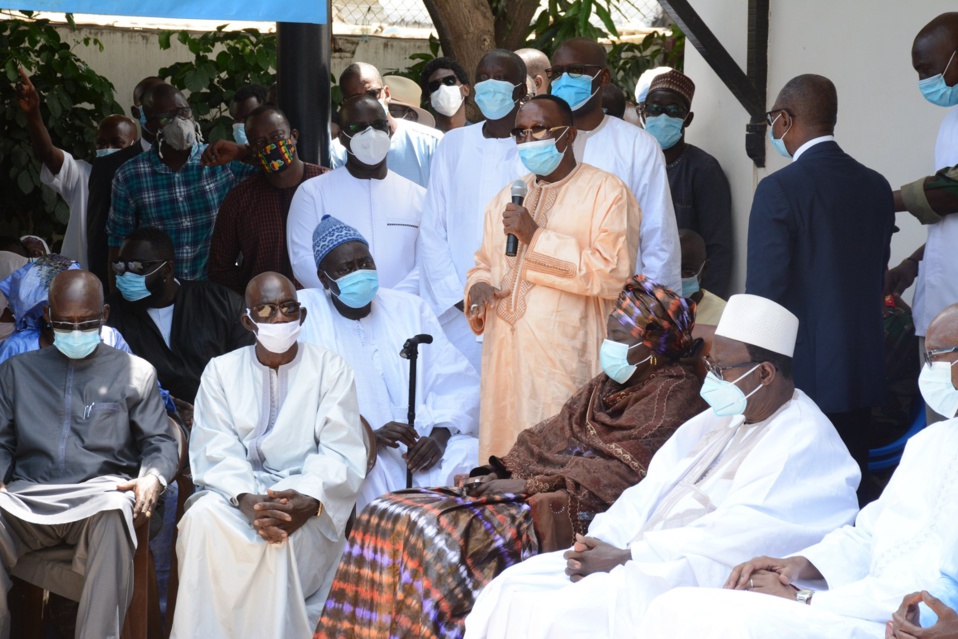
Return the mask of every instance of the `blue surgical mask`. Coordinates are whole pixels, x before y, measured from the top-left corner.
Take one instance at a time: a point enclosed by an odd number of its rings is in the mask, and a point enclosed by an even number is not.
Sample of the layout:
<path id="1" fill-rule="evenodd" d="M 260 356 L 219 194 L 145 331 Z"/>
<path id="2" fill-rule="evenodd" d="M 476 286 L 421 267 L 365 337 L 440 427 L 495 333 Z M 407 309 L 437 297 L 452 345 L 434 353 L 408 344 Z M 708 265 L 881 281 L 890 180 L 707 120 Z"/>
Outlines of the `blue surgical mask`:
<path id="1" fill-rule="evenodd" d="M 918 381 L 919 388 L 922 396 L 928 406 L 937 413 L 947 418 L 955 417 L 958 412 L 958 390 L 952 385 L 952 368 L 958 361 L 951 363 L 940 361 L 926 363 L 921 370 Z"/>
<path id="2" fill-rule="evenodd" d="M 550 90 L 551 94 L 567 102 L 573 111 L 576 111 L 583 107 L 597 92 L 598 88 L 593 92 L 592 85 L 593 81 L 601 71 L 601 70 L 594 76 L 585 75 L 574 78 L 567 73 L 563 73 L 561 77 L 553 82 Z"/>
<path id="3" fill-rule="evenodd" d="M 154 273 L 164 266 L 167 263 L 164 261 L 155 269 L 149 273 L 143 275 L 127 272 L 116 275 L 116 285 L 124 299 L 131 302 L 135 302 L 147 298 L 152 294 L 146 284 L 146 278 Z"/>
<path id="4" fill-rule="evenodd" d="M 248 144 L 248 139 L 247 134 L 245 128 L 245 123 L 239 122 L 235 122 L 232 126 L 234 140 L 237 144 L 244 145 Z"/>
<path id="5" fill-rule="evenodd" d="M 681 118 L 676 118 L 664 114 L 645 118 L 645 130 L 657 140 L 661 148 L 665 150 L 673 147 L 682 138 L 685 120 Z"/>
<path id="6" fill-rule="evenodd" d="M 701 397 L 710 405 L 717 416 L 724 417 L 744 414 L 747 407 L 747 399 L 764 386 L 760 385 L 747 395 L 737 386 L 737 382 L 749 375 L 761 365 L 757 364 L 752 369 L 733 381 L 721 380 L 711 372 L 707 374 L 700 392 Z"/>
<path id="7" fill-rule="evenodd" d="M 145 112 L 141 106 L 140 109 L 139 122 L 142 128 L 145 128 L 147 123 L 147 117 L 145 114 Z"/>
<path id="8" fill-rule="evenodd" d="M 508 115 L 515 106 L 516 101 L 513 97 L 514 89 L 518 86 L 506 81 L 489 79 L 477 83 L 474 87 L 476 103 L 485 117 L 490 120 L 498 120 Z"/>
<path id="9" fill-rule="evenodd" d="M 605 339 L 600 348 L 600 363 L 606 375 L 619 384 L 624 384 L 633 376 L 638 366 L 650 360 L 652 355 L 636 364 L 629 364 L 628 359 L 628 352 L 642 342 L 629 346 L 623 343 Z"/>
<path id="10" fill-rule="evenodd" d="M 102 148 L 96 150 L 96 157 L 99 158 L 108 156 L 121 150 L 117 148 Z"/>
<path id="11" fill-rule="evenodd" d="M 686 278 L 682 278 L 682 297 L 688 298 L 701 290 L 698 275 Z"/>
<path id="12" fill-rule="evenodd" d="M 372 301 L 379 289 L 378 272 L 374 269 L 361 269 L 348 274 L 334 281 L 339 289 L 339 294 L 333 293 L 340 301 L 351 308 L 363 308 Z"/>
<path id="13" fill-rule="evenodd" d="M 781 138 L 774 138 L 772 131 L 773 131 L 773 127 L 769 126 L 768 134 L 770 141 L 777 152 L 784 157 L 788 158 L 792 157 L 787 150 L 784 142 L 784 138 L 790 130 L 791 126 L 790 124 L 788 128 L 783 134 Z M 780 112 L 772 122 L 772 125 L 781 116 Z"/>
<path id="14" fill-rule="evenodd" d="M 954 86 L 948 86 L 944 80 L 944 76 L 955 56 L 956 50 L 949 59 L 944 70 L 939 74 L 919 81 L 918 86 L 925 99 L 938 106 L 947 107 L 958 105 L 958 83 Z"/>
<path id="15" fill-rule="evenodd" d="M 66 357 L 72 359 L 81 359 L 90 355 L 95 349 L 100 342 L 100 337 L 99 328 L 91 330 L 83 331 L 75 330 L 69 331 L 54 329 L 54 346 Z"/>
<path id="16" fill-rule="evenodd" d="M 554 172 L 561 162 L 565 153 L 557 150 L 556 143 L 566 133 L 564 132 L 557 138 L 532 141 L 519 144 L 517 148 L 520 159 L 525 167 L 532 173 L 538 176 L 547 176 Z"/>

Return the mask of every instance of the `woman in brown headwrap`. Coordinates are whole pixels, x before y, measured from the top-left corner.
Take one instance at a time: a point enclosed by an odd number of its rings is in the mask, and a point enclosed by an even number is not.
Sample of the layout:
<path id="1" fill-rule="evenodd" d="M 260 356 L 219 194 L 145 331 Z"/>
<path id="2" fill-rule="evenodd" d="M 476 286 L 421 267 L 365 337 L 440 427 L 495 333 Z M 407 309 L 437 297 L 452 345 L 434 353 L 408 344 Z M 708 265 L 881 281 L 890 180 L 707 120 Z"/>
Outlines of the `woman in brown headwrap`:
<path id="1" fill-rule="evenodd" d="M 477 592 L 505 568 L 534 554 L 570 547 L 576 532 L 584 532 L 593 516 L 607 509 L 624 490 L 642 479 L 653 454 L 681 424 L 707 407 L 698 395 L 701 384 L 690 366 L 679 361 L 693 350 L 694 303 L 639 275 L 627 282 L 608 321 L 608 337 L 599 353 L 604 371 L 570 398 L 559 414 L 521 433 L 513 449 L 502 458 L 490 458 L 490 465 L 475 470 L 462 488 L 402 491 L 384 496 L 367 507 L 356 522 L 315 636 L 320 637 L 459 637 Z"/>

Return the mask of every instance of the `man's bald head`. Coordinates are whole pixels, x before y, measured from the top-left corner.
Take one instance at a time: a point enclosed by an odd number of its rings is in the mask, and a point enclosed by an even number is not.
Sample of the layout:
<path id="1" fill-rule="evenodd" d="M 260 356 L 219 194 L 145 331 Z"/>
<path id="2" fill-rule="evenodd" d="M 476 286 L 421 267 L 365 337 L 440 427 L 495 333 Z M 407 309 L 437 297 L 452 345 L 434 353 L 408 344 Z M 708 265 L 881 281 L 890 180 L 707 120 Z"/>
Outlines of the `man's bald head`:
<path id="1" fill-rule="evenodd" d="M 812 74 L 803 74 L 792 79 L 779 92 L 774 108 L 786 110 L 807 128 L 819 130 L 824 133 L 832 134 L 837 120 L 837 91 L 832 81 L 823 76 Z"/>
<path id="2" fill-rule="evenodd" d="M 944 72 L 946 66 L 958 47 L 958 12 L 950 12 L 939 15 L 922 28 L 914 39 L 912 50 L 912 63 L 921 80 Z M 952 71 L 946 81 L 958 76 Z M 948 86 L 955 86 L 953 80 Z"/>
<path id="3" fill-rule="evenodd" d="M 346 98 L 369 92 L 379 92 L 378 97 L 382 97 L 381 93 L 384 89 L 382 77 L 378 68 L 371 64 L 364 62 L 355 62 L 346 67 L 339 77 L 339 85 Z"/>
<path id="4" fill-rule="evenodd" d="M 136 141 L 138 134 L 137 126 L 132 119 L 122 115 L 110 115 L 103 119 L 98 126 L 96 141 L 97 150 L 106 148 L 123 149 L 129 147 Z"/>
<path id="5" fill-rule="evenodd" d="M 251 279 L 246 288 L 245 295 L 246 307 L 251 308 L 265 304 L 279 304 L 297 299 L 295 286 L 287 277 L 275 272 L 264 272 Z"/>
<path id="6" fill-rule="evenodd" d="M 476 72 L 476 83 L 489 79 L 504 79 L 515 85 L 525 86 L 525 81 L 528 74 L 525 63 L 522 58 L 515 53 L 506 49 L 493 49 L 485 54 L 480 60 Z M 525 93 L 524 89 L 521 93 Z"/>
<path id="7" fill-rule="evenodd" d="M 104 296 L 102 284 L 98 278 L 88 271 L 80 270 L 66 270 L 55 276 L 50 285 L 48 298 L 51 318 L 79 321 L 77 318 L 89 319 L 95 316 L 102 315 L 104 307 Z"/>
<path id="8" fill-rule="evenodd" d="M 549 58 L 546 54 L 539 50 L 531 48 L 525 48 L 514 51 L 523 61 L 526 66 L 526 71 L 528 76 L 532 77 L 535 84 L 537 94 L 548 93 L 550 83 L 546 71 L 551 65 Z"/>
<path id="9" fill-rule="evenodd" d="M 686 271 L 690 269 L 692 274 L 696 274 L 704 263 L 707 257 L 705 240 L 697 233 L 689 229 L 681 229 L 679 233 L 681 257 L 682 275 L 686 277 Z"/>
<path id="10" fill-rule="evenodd" d="M 141 106 L 143 103 L 145 94 L 154 87 L 161 84 L 165 84 L 164 80 L 156 76 L 149 76 L 144 78 L 134 87 L 133 94 L 133 105 L 137 107 Z"/>
<path id="11" fill-rule="evenodd" d="M 599 43 L 591 39 L 579 37 L 564 41 L 556 50 L 552 57 L 552 66 L 582 64 L 595 65 L 603 69 L 607 68 L 607 53 L 605 48 Z"/>
<path id="12" fill-rule="evenodd" d="M 381 103 L 371 97 L 364 94 L 361 94 L 344 100 L 341 106 L 339 114 L 340 122 L 340 126 L 344 129 L 348 124 L 357 123 L 369 123 L 376 119 L 381 120 L 386 118 L 386 112 Z"/>
<path id="13" fill-rule="evenodd" d="M 940 312 L 932 321 L 927 329 L 926 338 L 926 349 L 931 350 L 958 346 L 958 304 L 952 304 Z"/>

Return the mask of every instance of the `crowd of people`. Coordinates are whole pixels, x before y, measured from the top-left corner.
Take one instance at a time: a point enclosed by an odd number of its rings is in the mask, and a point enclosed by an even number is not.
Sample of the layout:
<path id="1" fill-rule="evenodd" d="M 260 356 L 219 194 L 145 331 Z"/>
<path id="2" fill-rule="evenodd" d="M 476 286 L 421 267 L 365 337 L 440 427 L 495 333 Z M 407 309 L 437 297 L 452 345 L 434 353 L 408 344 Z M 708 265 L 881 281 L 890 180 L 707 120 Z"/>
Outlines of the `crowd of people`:
<path id="1" fill-rule="evenodd" d="M 612 82 L 605 49 L 595 41 L 574 37 L 548 56 L 534 49 L 488 51 L 472 74 L 450 57 L 430 60 L 417 84 L 357 60 L 343 71 L 330 168 L 304 162 L 297 154 L 298 131 L 265 87 L 245 86 L 232 97 L 233 139 L 205 143 L 193 110 L 181 91 L 154 76 L 137 83 L 129 117 L 113 114 L 98 125 L 92 164 L 55 146 L 40 115 L 41 97 L 22 69 L 15 96 L 45 182 L 70 205 L 67 232 L 52 252 L 43 237 L 0 238 L 0 564 L 0 639 L 10 636 L 10 578 L 22 556 L 64 544 L 83 583 L 74 625 L 77 638 L 119 637 L 132 596 L 136 530 L 156 514 L 151 543 L 159 573 L 177 570 L 171 637 L 713 637 L 958 638 L 958 537 L 955 532 L 958 396 L 958 260 L 949 256 L 958 206 L 958 108 L 946 116 L 934 151 L 938 172 L 893 191 L 886 179 L 843 152 L 835 135 L 839 95 L 829 78 L 805 73 L 785 83 L 766 116 L 771 146 L 793 162 L 758 183 L 749 217 L 745 293 L 732 294 L 731 188 L 716 158 L 685 141 L 696 84 L 679 70 L 658 67 L 642 77 L 632 105 Z M 864 481 L 875 438 L 871 411 L 887 402 L 884 313 L 916 279 L 915 323 L 922 365 L 917 380 L 931 424 L 910 441 L 881 496 Z M 923 96 L 940 107 L 958 107 L 958 12 L 935 17 L 913 41 L 912 58 Z M 896 267 L 888 266 L 896 213 L 906 210 L 929 227 L 928 243 Z M 177 518 L 174 479 L 186 473 L 195 489 Z M 466 98 L 473 99 L 483 119 L 470 123 Z M 188 460 L 177 448 L 188 437 Z"/>

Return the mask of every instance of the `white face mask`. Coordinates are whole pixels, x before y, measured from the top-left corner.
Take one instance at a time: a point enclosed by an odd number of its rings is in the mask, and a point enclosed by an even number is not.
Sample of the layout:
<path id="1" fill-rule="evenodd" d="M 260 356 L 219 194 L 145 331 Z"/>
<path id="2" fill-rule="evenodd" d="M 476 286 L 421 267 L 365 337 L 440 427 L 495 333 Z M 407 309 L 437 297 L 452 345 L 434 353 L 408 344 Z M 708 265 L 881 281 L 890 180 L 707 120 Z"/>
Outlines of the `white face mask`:
<path id="1" fill-rule="evenodd" d="M 176 117 L 161 130 L 161 135 L 165 143 L 172 148 L 179 151 L 187 150 L 193 147 L 201 137 L 198 133 L 197 125 L 194 121 L 178 117 Z"/>
<path id="2" fill-rule="evenodd" d="M 301 331 L 301 324 L 298 319 L 290 322 L 276 323 L 255 323 L 257 328 L 256 339 L 266 350 L 276 354 L 286 353 L 297 341 Z"/>
<path id="3" fill-rule="evenodd" d="M 381 163 L 387 156 L 390 146 L 390 138 L 388 133 L 370 127 L 352 137 L 349 151 L 362 163 L 368 166 L 375 166 Z"/>
<path id="4" fill-rule="evenodd" d="M 443 85 L 430 95 L 430 102 L 434 110 L 438 113 L 447 117 L 453 116 L 460 108 L 464 100 L 460 86 L 451 86 Z"/>
<path id="5" fill-rule="evenodd" d="M 958 390 L 952 385 L 952 368 L 958 361 L 950 364 L 943 361 L 927 363 L 923 366 L 919 376 L 918 383 L 922 397 L 930 408 L 946 418 L 953 418 L 958 412 Z"/>

